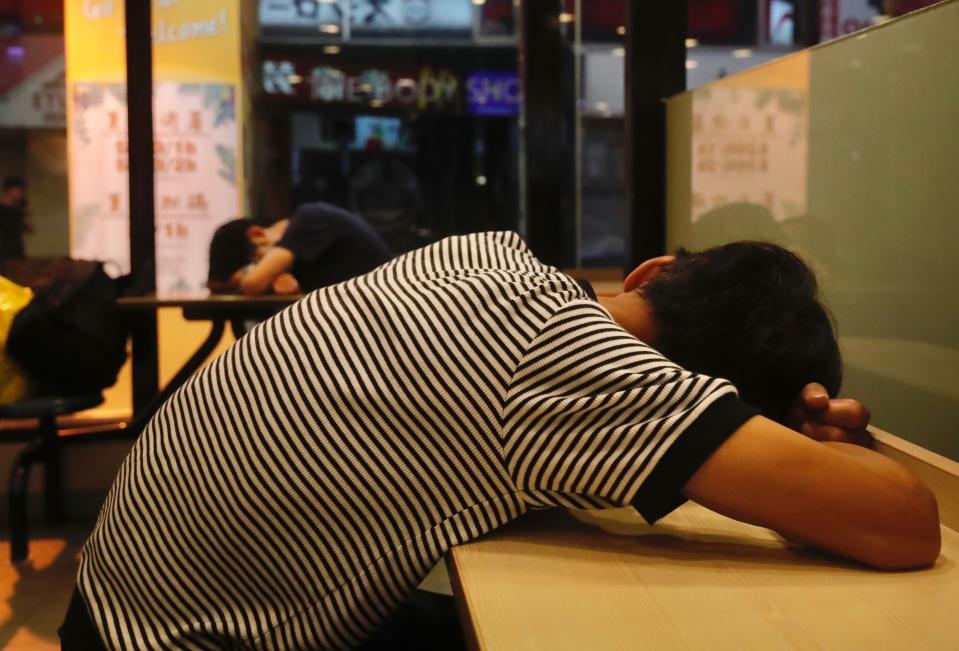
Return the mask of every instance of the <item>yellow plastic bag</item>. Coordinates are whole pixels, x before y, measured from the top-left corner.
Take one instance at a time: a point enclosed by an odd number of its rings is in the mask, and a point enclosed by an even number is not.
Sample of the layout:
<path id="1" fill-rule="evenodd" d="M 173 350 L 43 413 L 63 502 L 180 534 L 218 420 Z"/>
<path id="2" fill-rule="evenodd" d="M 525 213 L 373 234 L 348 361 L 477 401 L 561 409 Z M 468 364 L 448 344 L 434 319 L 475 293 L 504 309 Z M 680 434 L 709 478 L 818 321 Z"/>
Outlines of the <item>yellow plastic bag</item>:
<path id="1" fill-rule="evenodd" d="M 33 292 L 28 288 L 20 286 L 5 278 L 0 275 L 0 404 L 13 402 L 22 398 L 28 393 L 29 387 L 27 378 L 15 363 L 7 357 L 5 350 L 8 335 L 15 316 L 32 300 Z"/>

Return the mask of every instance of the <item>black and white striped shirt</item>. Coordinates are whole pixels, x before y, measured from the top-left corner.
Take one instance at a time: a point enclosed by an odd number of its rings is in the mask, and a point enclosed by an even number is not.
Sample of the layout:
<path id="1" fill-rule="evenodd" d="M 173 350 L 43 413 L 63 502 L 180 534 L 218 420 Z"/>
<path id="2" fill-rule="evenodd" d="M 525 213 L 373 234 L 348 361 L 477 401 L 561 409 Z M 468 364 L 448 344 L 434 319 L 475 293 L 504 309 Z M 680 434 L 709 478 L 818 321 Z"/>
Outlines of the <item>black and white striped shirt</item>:
<path id="1" fill-rule="evenodd" d="M 537 261 L 516 233 L 489 233 L 451 238 L 407 254 L 361 277 L 317 291 L 257 327 L 182 387 L 157 414 L 124 463 L 83 553 L 78 583 L 101 635 L 109 647 L 131 649 L 158 647 L 347 648 L 360 642 L 389 615 L 450 547 L 477 537 L 540 505 L 597 508 L 634 504 L 651 521 L 681 503 L 680 489 L 711 452 L 753 412 L 741 404 L 729 382 L 686 372 L 628 334 L 569 277 Z"/>

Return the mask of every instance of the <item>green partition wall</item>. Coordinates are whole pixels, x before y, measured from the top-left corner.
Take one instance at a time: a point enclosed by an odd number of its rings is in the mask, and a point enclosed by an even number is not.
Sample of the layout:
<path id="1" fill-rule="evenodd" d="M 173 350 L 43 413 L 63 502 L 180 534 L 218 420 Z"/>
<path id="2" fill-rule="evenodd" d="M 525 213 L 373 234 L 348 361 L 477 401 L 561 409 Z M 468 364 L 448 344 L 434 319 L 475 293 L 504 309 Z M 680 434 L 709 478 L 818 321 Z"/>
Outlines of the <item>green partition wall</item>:
<path id="1" fill-rule="evenodd" d="M 951 458 L 959 458 L 959 0 L 950 1 L 719 81 L 668 100 L 668 202 L 667 247 L 699 248 L 737 239 L 764 239 L 783 243 L 810 260 L 820 278 L 824 299 L 836 318 L 847 372 L 842 394 L 862 399 L 873 409 L 873 424 Z"/>

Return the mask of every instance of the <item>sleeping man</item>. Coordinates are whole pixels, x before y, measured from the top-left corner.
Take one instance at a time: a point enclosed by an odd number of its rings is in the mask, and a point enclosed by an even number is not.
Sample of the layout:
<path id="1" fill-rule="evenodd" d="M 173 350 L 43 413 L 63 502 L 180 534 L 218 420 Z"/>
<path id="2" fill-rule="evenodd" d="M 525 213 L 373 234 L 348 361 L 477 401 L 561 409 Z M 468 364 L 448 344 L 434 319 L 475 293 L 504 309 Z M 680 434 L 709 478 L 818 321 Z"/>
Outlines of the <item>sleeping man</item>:
<path id="1" fill-rule="evenodd" d="M 231 220 L 218 227 L 211 241 L 210 248 L 208 287 L 218 293 L 238 291 L 250 295 L 267 293 L 292 294 L 312 291 L 362 274 L 389 260 L 392 255 L 387 245 L 373 228 L 360 216 L 326 203 L 302 204 L 290 218 L 263 225 L 248 219 Z"/>
<path id="2" fill-rule="evenodd" d="M 746 242 L 646 261 L 628 276 L 622 294 L 595 298 L 590 289 L 539 261 L 514 233 L 484 233 L 446 239 L 398 258 L 365 275 L 315 292 L 257 327 L 193 378 L 159 410 L 122 467 L 82 556 L 77 590 L 62 631 L 65 649 L 101 644 L 111 648 L 195 647 L 344 649 L 360 645 L 384 623 L 449 548 L 480 536 L 538 507 L 606 508 L 632 505 L 651 523 L 690 499 L 729 517 L 771 528 L 789 539 L 884 569 L 925 567 L 936 560 L 940 545 L 937 503 L 927 487 L 897 464 L 868 449 L 868 414 L 859 402 L 835 400 L 842 369 L 831 321 L 817 299 L 816 279 L 801 260 L 778 246 Z"/>

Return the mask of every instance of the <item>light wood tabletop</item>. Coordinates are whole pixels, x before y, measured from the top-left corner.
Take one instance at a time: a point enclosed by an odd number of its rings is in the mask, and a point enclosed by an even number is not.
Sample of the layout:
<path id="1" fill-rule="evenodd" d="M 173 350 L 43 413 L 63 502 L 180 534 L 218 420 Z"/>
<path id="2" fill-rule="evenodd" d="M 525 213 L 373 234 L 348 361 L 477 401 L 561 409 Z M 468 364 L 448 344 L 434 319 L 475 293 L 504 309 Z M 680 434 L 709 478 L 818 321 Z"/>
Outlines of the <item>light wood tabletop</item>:
<path id="1" fill-rule="evenodd" d="M 959 649 L 959 534 L 943 526 L 943 552 L 934 568 L 909 572 L 882 572 L 791 546 L 770 531 L 731 520 L 690 502 L 651 527 L 632 509 L 568 512 L 558 509 L 532 513 L 482 539 L 453 549 L 449 559 L 451 578 L 470 645 L 483 650 L 593 651 L 650 649 Z"/>

